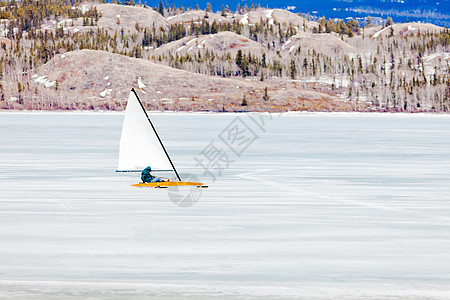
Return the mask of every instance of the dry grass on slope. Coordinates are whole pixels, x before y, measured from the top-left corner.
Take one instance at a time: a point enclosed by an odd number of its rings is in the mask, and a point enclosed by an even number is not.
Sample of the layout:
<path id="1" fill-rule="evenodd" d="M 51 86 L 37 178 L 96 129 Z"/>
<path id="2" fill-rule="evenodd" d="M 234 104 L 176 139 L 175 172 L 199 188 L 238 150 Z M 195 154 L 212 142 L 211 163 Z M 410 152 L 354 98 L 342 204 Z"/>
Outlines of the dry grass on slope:
<path id="1" fill-rule="evenodd" d="M 243 110 L 262 111 L 306 110 L 311 109 L 329 111 L 349 109 L 345 103 L 336 101 L 337 97 L 327 93 L 310 90 L 305 90 L 303 85 L 287 80 L 265 81 L 221 78 L 192 73 L 156 64 L 145 60 L 127 57 L 102 51 L 82 50 L 59 55 L 40 68 L 31 79 L 32 88 L 36 90 L 32 101 L 24 101 L 27 109 L 123 109 L 129 92 L 132 87 L 136 88 L 149 109 L 155 110 L 212 111 L 239 111 Z M 263 100 L 264 90 L 267 86 L 269 101 Z M 241 106 L 244 93 L 248 102 L 249 106 Z M 50 108 L 46 102 L 51 101 Z M 41 103 L 30 103 L 37 100 Z"/>
<path id="2" fill-rule="evenodd" d="M 413 23 L 399 23 L 383 28 L 382 26 L 378 26 L 370 27 L 365 29 L 365 34 L 371 36 L 372 38 L 385 37 L 391 35 L 391 28 L 392 26 L 394 36 L 399 36 L 403 35 L 404 36 L 413 34 L 417 34 L 419 31 L 423 33 L 428 32 L 437 32 L 443 30 L 444 28 L 432 24 L 424 23 L 419 23 L 415 22 Z"/>
<path id="3" fill-rule="evenodd" d="M 332 54 L 356 52 L 357 50 L 356 48 L 343 41 L 339 38 L 333 34 L 321 33 L 323 34 L 314 34 L 307 32 L 299 32 L 298 34 L 290 38 L 281 48 L 282 52 L 287 55 L 299 47 L 303 49 L 308 49 L 315 50 L 319 53 L 323 53 L 328 55 Z"/>
<path id="4" fill-rule="evenodd" d="M 166 54 L 170 51 L 174 56 L 176 53 L 180 55 L 189 53 L 194 55 L 199 51 L 207 50 L 216 54 L 231 53 L 233 58 L 234 58 L 238 49 L 242 50 L 243 52 L 261 55 L 264 51 L 263 47 L 258 43 L 243 36 L 232 32 L 228 32 L 224 31 L 224 32 L 196 37 L 186 37 L 180 40 L 169 43 L 158 48 L 152 54 L 156 56 L 159 55 Z"/>
<path id="5" fill-rule="evenodd" d="M 158 28 L 160 27 L 169 28 L 169 22 L 157 12 L 150 8 L 112 4 L 96 4 L 97 10 L 101 12 L 102 16 L 98 22 L 98 27 L 116 30 L 121 30 L 122 28 L 126 31 L 135 31 L 136 23 L 140 26 L 150 28 L 154 27 Z"/>
<path id="6" fill-rule="evenodd" d="M 211 25 L 214 21 L 219 24 L 222 23 L 232 23 L 235 18 L 233 14 L 227 14 L 227 16 L 223 16 L 217 13 L 210 12 L 206 13 L 205 11 L 201 10 L 191 10 L 186 12 L 172 16 L 167 17 L 167 19 L 170 24 L 185 23 L 197 22 L 202 21 L 205 17 Z"/>
<path id="7" fill-rule="evenodd" d="M 303 25 L 306 25 L 306 31 L 311 31 L 312 28 L 318 26 L 318 23 L 314 21 L 310 21 L 302 17 L 297 14 L 290 12 L 286 10 L 278 9 L 256 9 L 258 10 L 251 11 L 246 14 L 248 19 L 248 24 L 254 24 L 260 22 L 261 20 L 266 21 L 270 24 L 278 23 L 284 25 L 292 25 L 299 31 L 303 31 Z"/>

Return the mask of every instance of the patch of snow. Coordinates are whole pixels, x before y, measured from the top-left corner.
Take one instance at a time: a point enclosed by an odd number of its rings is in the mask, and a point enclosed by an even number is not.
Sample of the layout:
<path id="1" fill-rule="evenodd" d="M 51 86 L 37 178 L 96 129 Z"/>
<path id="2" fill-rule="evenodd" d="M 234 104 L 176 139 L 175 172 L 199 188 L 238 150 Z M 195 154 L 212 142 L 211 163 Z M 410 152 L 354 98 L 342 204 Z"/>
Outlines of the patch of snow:
<path id="1" fill-rule="evenodd" d="M 193 50 L 193 49 L 192 45 L 188 50 L 188 52 L 192 50 Z"/>
<path id="2" fill-rule="evenodd" d="M 145 88 L 146 86 L 142 81 L 140 77 L 139 77 L 137 81 L 138 84 L 138 88 L 141 89 Z"/>
<path id="3" fill-rule="evenodd" d="M 287 5 L 286 10 L 292 11 L 290 10 L 295 10 L 296 8 L 296 6 L 288 6 Z"/>
<path id="4" fill-rule="evenodd" d="M 107 80 L 111 77 L 109 75 L 108 74 L 107 76 L 102 79 Z"/>
<path id="5" fill-rule="evenodd" d="M 425 61 L 429 61 L 439 57 L 441 57 L 445 60 L 449 59 L 450 57 L 450 53 L 434 53 L 424 57 L 424 58 Z"/>
<path id="6" fill-rule="evenodd" d="M 176 15 L 172 16 L 167 17 L 167 20 L 170 20 L 176 17 Z"/>
<path id="7" fill-rule="evenodd" d="M 213 100 L 215 99 L 212 98 L 208 99 L 208 101 L 215 101 Z"/>
<path id="8" fill-rule="evenodd" d="M 180 47 L 175 51 L 177 52 L 181 50 L 187 46 L 185 45 L 184 45 Z"/>
<path id="9" fill-rule="evenodd" d="M 59 27 L 64 24 L 64 25 L 68 24 L 65 22 L 72 22 L 72 19 L 65 19 L 67 20 L 60 21 L 57 26 Z"/>
<path id="10" fill-rule="evenodd" d="M 56 81 L 48 81 L 44 83 L 44 85 L 47 89 L 47 87 L 51 87 L 56 85 Z"/>
<path id="11" fill-rule="evenodd" d="M 71 7 L 72 10 L 80 9 L 82 13 L 85 13 L 90 9 L 86 6 L 88 5 L 83 5 L 79 7 Z"/>
<path id="12" fill-rule="evenodd" d="M 118 18 L 122 17 L 120 15 L 116 15 L 117 19 Z"/>
<path id="13" fill-rule="evenodd" d="M 66 54 L 64 52 L 62 55 L 61 53 L 61 57 L 63 60 L 66 56 Z"/>
<path id="14" fill-rule="evenodd" d="M 245 14 L 241 20 L 240 19 L 240 23 L 244 25 L 248 25 L 249 21 L 248 23 L 248 14 Z"/>
<path id="15" fill-rule="evenodd" d="M 190 45 L 190 43 L 195 42 L 193 41 L 197 40 L 197 38 L 194 38 L 192 39 L 186 43 L 186 45 Z"/>
<path id="16" fill-rule="evenodd" d="M 373 38 L 377 38 L 380 34 L 392 26 L 393 25 L 391 25 L 387 27 L 382 29 L 383 30 L 381 30 L 377 32 L 373 35 Z"/>
<path id="17" fill-rule="evenodd" d="M 284 50 L 286 46 L 292 42 L 292 39 L 289 39 L 289 40 L 285 42 L 285 43 L 281 48 L 281 50 Z"/>
<path id="18" fill-rule="evenodd" d="M 105 89 L 104 91 L 100 92 L 100 96 L 103 97 L 104 97 L 112 92 L 112 89 Z"/>
<path id="19" fill-rule="evenodd" d="M 80 29 L 76 28 L 74 29 L 74 33 L 76 33 L 80 31 Z"/>
<path id="20" fill-rule="evenodd" d="M 295 49 L 295 45 L 294 45 L 290 47 L 289 52 L 290 53 Z"/>
<path id="21" fill-rule="evenodd" d="M 19 98 L 12 96 L 13 97 L 9 97 L 11 98 L 7 101 L 12 102 L 19 100 L 17 99 Z"/>
<path id="22" fill-rule="evenodd" d="M 39 75 L 35 74 L 31 76 L 31 79 L 34 79 L 38 77 L 38 76 Z"/>
<path id="23" fill-rule="evenodd" d="M 275 24 L 274 23 L 274 21 L 272 16 L 273 10 L 267 10 L 266 16 L 268 20 L 268 23 L 271 25 Z"/>
<path id="24" fill-rule="evenodd" d="M 49 81 L 45 78 L 47 78 L 47 75 L 42 75 L 44 76 L 40 76 L 33 81 L 39 84 L 43 84 L 47 81 Z"/>
<path id="25" fill-rule="evenodd" d="M 410 25 L 407 26 L 409 32 L 410 31 L 414 31 L 418 29 Z"/>

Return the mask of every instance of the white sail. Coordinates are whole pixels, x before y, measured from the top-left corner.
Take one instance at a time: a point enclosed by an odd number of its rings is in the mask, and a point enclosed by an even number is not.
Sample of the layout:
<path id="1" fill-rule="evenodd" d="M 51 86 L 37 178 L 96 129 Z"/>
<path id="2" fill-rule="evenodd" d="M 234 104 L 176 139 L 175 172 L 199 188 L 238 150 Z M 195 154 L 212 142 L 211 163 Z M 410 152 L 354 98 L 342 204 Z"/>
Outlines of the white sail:
<path id="1" fill-rule="evenodd" d="M 119 154 L 118 171 L 140 171 L 149 166 L 155 171 L 162 170 L 174 170 L 154 129 L 151 124 L 145 111 L 133 90 L 132 89 L 129 96 L 124 119 L 121 136 Z"/>

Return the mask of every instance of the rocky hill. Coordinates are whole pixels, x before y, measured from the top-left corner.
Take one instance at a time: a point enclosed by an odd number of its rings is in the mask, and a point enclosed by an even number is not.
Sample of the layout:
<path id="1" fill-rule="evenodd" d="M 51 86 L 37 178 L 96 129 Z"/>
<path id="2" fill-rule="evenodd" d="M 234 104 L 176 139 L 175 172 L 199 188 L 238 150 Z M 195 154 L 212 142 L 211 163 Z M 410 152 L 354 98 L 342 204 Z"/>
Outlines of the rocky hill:
<path id="1" fill-rule="evenodd" d="M 136 31 L 136 25 L 149 28 L 154 27 L 161 28 L 159 27 L 167 28 L 169 27 L 169 23 L 167 19 L 162 16 L 151 8 L 147 7 L 126 6 L 115 4 L 96 4 L 95 6 L 102 15 L 98 22 L 97 26 L 115 30 Z"/>
<path id="2" fill-rule="evenodd" d="M 253 54 L 262 55 L 265 51 L 262 45 L 241 35 L 227 31 L 226 31 L 215 34 L 210 34 L 197 37 L 187 37 L 158 47 L 152 54 L 156 56 L 171 53 L 181 55 L 194 52 L 195 53 L 204 53 L 206 50 L 217 55 L 227 53 L 235 57 L 238 50 L 244 51 Z"/>
<path id="3" fill-rule="evenodd" d="M 393 24 L 390 26 L 384 27 L 380 26 L 376 26 L 368 28 L 365 33 L 369 34 L 372 38 L 384 37 L 388 37 L 391 35 L 398 37 L 401 36 L 405 36 L 417 34 L 419 32 L 438 32 L 443 30 L 443 28 L 432 24 L 423 23 L 419 23 L 415 22 L 416 23 L 405 23 Z"/>
<path id="4" fill-rule="evenodd" d="M 190 24 L 193 22 L 197 22 L 199 25 L 204 19 L 211 23 L 215 22 L 219 23 L 231 23 L 234 21 L 239 21 L 241 17 L 240 15 L 230 14 L 232 13 L 226 13 L 223 15 L 217 14 L 219 13 L 208 12 L 200 10 L 192 10 L 190 11 L 170 16 L 167 17 L 168 22 L 171 24 L 178 24 L 182 23 L 186 24 Z"/>
<path id="5" fill-rule="evenodd" d="M 278 81 L 261 81 L 224 78 L 197 74 L 160 65 L 144 60 L 96 50 L 80 50 L 58 55 L 37 70 L 31 77 L 31 87 L 42 95 L 47 95 L 52 100 L 54 95 L 58 101 L 46 101 L 42 99 L 35 102 L 31 101 L 27 104 L 27 108 L 40 109 L 93 109 L 97 107 L 104 109 L 123 109 L 131 87 L 136 88 L 149 109 L 162 110 L 194 110 L 237 111 L 248 110 L 241 105 L 244 93 L 252 110 L 271 111 L 280 111 L 288 107 L 292 110 L 305 109 L 344 110 L 348 108 L 333 94 L 306 90 L 290 82 Z M 268 99 L 264 100 L 264 94 L 266 87 Z"/>

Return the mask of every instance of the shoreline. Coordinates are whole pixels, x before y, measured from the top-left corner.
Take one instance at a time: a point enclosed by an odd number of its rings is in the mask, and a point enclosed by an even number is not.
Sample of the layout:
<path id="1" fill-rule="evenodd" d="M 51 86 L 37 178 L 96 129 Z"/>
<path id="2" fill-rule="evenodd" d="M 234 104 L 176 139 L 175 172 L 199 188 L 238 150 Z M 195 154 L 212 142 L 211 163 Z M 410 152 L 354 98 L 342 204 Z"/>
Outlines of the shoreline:
<path id="1" fill-rule="evenodd" d="M 146 111 L 150 115 L 161 115 L 165 114 L 182 115 L 213 115 L 222 116 L 248 114 L 269 114 L 276 117 L 279 115 L 288 116 L 311 116 L 315 115 L 326 116 L 403 116 L 401 117 L 409 116 L 420 116 L 450 117 L 450 113 L 436 112 L 360 112 L 323 112 L 301 111 L 275 112 L 256 112 L 252 111 L 232 112 L 197 111 Z M 20 115 L 20 114 L 27 115 L 31 114 L 40 115 L 44 115 L 48 114 L 55 115 L 59 114 L 74 115 L 81 115 L 85 114 L 98 115 L 124 115 L 126 111 L 102 110 L 95 111 L 89 110 L 56 110 L 52 111 L 36 110 L 0 110 L 0 115 L 11 115 L 15 114 Z"/>

